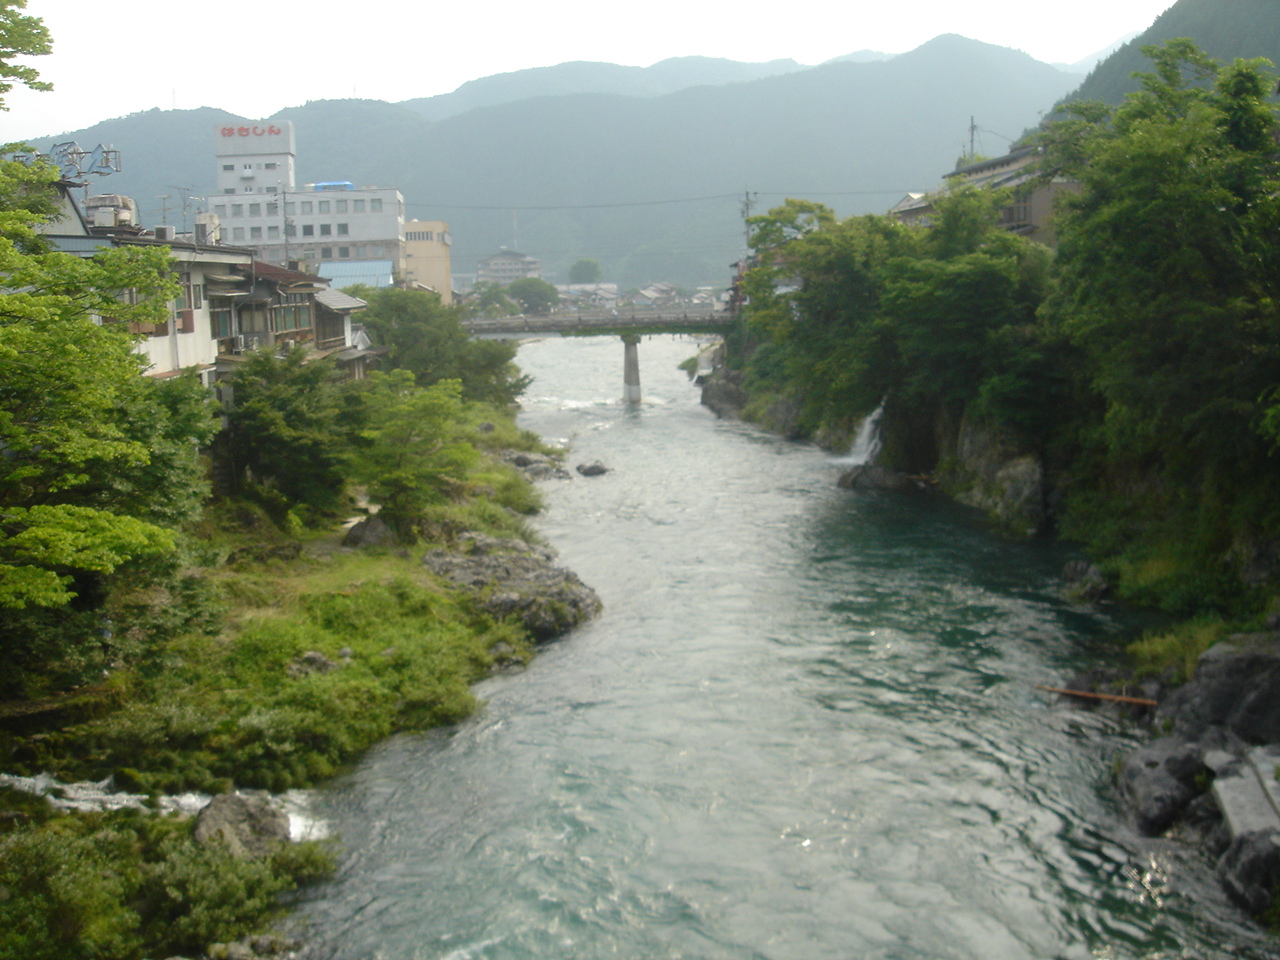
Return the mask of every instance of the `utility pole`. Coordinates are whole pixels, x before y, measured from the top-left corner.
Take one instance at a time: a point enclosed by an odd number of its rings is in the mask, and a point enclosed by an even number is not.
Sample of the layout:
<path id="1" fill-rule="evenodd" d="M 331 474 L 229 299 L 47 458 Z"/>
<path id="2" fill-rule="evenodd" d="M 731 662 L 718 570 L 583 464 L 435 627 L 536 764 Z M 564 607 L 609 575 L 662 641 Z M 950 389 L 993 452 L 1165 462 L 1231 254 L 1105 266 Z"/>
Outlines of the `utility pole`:
<path id="1" fill-rule="evenodd" d="M 746 248 L 749 252 L 751 237 L 751 227 L 749 221 L 751 212 L 756 204 L 757 193 L 753 193 L 749 191 L 744 191 L 743 199 L 741 202 L 741 213 L 744 223 L 744 236 Z"/>

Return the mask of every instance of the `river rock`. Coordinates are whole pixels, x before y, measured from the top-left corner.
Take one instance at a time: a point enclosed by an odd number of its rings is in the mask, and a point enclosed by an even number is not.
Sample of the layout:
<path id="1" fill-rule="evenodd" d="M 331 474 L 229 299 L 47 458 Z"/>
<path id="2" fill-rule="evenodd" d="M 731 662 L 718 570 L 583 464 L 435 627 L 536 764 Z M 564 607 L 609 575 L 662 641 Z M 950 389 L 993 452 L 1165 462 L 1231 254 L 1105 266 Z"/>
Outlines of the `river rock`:
<path id="1" fill-rule="evenodd" d="M 903 490 L 920 488 L 921 484 L 913 477 L 873 464 L 857 465 L 842 473 L 837 480 L 837 486 L 844 489 L 861 490 Z"/>
<path id="2" fill-rule="evenodd" d="M 363 548 L 387 546 L 395 542 L 395 535 L 388 525 L 377 516 L 373 515 L 362 520 L 353 525 L 343 538 L 342 543 L 343 547 Z"/>
<path id="3" fill-rule="evenodd" d="M 727 419 L 737 419 L 751 398 L 743 385 L 743 372 L 718 366 L 705 380 L 701 388 L 700 402 L 708 407 L 720 417 Z"/>
<path id="4" fill-rule="evenodd" d="M 1159 835 L 1169 828 L 1199 793 L 1211 772 L 1204 762 L 1199 746 L 1167 736 L 1149 743 L 1127 756 L 1120 771 L 1119 785 L 1129 804 L 1139 831 L 1148 836 Z"/>
<path id="5" fill-rule="evenodd" d="M 290 837 L 288 816 L 271 802 L 266 795 L 253 792 L 235 792 L 215 796 L 196 818 L 193 836 L 200 844 L 223 843 L 235 857 L 255 859 L 264 857 L 281 844 L 289 842 Z"/>
<path id="6" fill-rule="evenodd" d="M 517 539 L 501 539 L 471 532 L 460 538 L 460 550 L 431 549 L 423 556 L 423 564 L 434 573 L 471 594 L 485 611 L 496 617 L 515 617 L 536 641 L 547 641 L 562 634 L 597 614 L 602 606 L 598 596 L 571 571 L 554 564 L 555 552 Z"/>
<path id="7" fill-rule="evenodd" d="M 579 464 L 576 468 L 577 472 L 583 476 L 590 477 L 600 476 L 610 471 L 603 463 L 597 460 L 589 463 Z"/>
<path id="8" fill-rule="evenodd" d="M 1275 890 L 1280 889 L 1280 833 L 1272 829 L 1241 834 L 1233 840 L 1218 862 L 1216 869 L 1221 883 L 1228 894 L 1239 906 L 1258 917 L 1272 906 Z"/>
<path id="9" fill-rule="evenodd" d="M 1182 739 L 1224 741 L 1230 745 L 1236 740 L 1252 744 L 1280 742 L 1280 637 L 1273 633 L 1237 634 L 1209 649 L 1199 659 L 1194 679 L 1168 694 L 1157 711 L 1156 722 L 1168 722 Z"/>
<path id="10" fill-rule="evenodd" d="M 1067 594 L 1071 597 L 1087 603 L 1094 603 L 1108 597 L 1112 591 L 1110 583 L 1099 567 L 1083 560 L 1075 560 L 1066 564 L 1063 570 L 1062 579 Z"/>
<path id="11" fill-rule="evenodd" d="M 530 453 L 522 451 L 509 451 L 503 455 L 503 461 L 522 471 L 529 480 L 561 479 L 570 479 L 570 475 L 555 458 L 547 455 Z"/>

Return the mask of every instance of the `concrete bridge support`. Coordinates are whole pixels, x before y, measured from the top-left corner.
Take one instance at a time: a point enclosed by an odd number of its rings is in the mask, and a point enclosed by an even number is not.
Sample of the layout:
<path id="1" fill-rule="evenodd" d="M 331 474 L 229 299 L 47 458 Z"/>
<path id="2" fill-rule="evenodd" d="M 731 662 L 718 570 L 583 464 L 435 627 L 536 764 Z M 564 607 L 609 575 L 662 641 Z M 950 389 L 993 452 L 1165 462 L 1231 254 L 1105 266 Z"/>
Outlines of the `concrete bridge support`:
<path id="1" fill-rule="evenodd" d="M 634 334 L 624 334 L 621 338 L 624 344 L 624 403 L 631 404 L 638 404 L 641 400 L 641 390 L 639 370 L 638 352 L 639 336 Z"/>

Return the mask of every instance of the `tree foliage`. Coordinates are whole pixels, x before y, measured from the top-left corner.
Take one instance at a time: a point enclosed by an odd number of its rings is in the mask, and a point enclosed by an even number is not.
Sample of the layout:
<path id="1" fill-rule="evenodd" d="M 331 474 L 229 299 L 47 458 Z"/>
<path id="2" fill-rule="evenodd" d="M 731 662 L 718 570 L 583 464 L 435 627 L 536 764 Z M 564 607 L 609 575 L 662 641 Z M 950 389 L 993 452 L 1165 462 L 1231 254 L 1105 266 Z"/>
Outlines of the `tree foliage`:
<path id="1" fill-rule="evenodd" d="M 1280 379 L 1280 259 L 1275 241 L 1280 221 L 1280 167 L 1276 152 L 1277 116 L 1267 98 L 1276 83 L 1259 60 L 1217 64 L 1185 39 L 1146 49 L 1155 69 L 1139 76 L 1142 88 L 1114 110 L 1095 104 L 1076 105 L 1070 118 L 1052 127 L 1043 137 L 1052 169 L 1079 181 L 1082 189 L 1065 204 L 1055 290 L 1047 314 L 1087 359 L 1087 382 L 1102 414 L 1085 439 L 1089 471 L 1079 481 L 1107 493 L 1076 512 L 1082 529 L 1106 532 L 1112 544 L 1134 538 L 1134 525 L 1181 526 L 1181 539 L 1213 557 L 1202 569 L 1222 569 L 1232 544 L 1255 537 L 1279 536 L 1280 461 L 1266 436 Z"/>
<path id="2" fill-rule="evenodd" d="M 559 301 L 559 293 L 553 285 L 542 279 L 533 277 L 525 277 L 510 284 L 507 289 L 509 296 L 520 303 L 525 313 L 539 315 L 548 313 Z"/>
<path id="3" fill-rule="evenodd" d="M 26 8 L 26 0 L 0 0 L 0 109 L 8 110 L 3 98 L 17 83 L 34 90 L 51 91 L 52 84 L 39 80 L 39 73 L 34 67 L 13 62 L 14 56 L 37 56 L 50 54 L 52 50 L 52 40 L 48 31 L 41 19 L 20 12 Z"/>
<path id="4" fill-rule="evenodd" d="M 385 288 L 357 292 L 369 304 L 362 318 L 377 342 L 388 347 L 388 363 L 391 368 L 409 370 L 421 387 L 447 380 L 460 381 L 464 399 L 499 404 L 512 403 L 528 385 L 529 379 L 521 375 L 513 364 L 517 345 L 506 341 L 471 339 L 460 323 L 460 308 L 443 305 L 436 293 Z"/>
<path id="5" fill-rule="evenodd" d="M 599 283 L 603 278 L 603 269 L 597 260 L 590 258 L 580 258 L 570 266 L 569 275 L 569 283 L 574 284 L 592 284 Z"/>

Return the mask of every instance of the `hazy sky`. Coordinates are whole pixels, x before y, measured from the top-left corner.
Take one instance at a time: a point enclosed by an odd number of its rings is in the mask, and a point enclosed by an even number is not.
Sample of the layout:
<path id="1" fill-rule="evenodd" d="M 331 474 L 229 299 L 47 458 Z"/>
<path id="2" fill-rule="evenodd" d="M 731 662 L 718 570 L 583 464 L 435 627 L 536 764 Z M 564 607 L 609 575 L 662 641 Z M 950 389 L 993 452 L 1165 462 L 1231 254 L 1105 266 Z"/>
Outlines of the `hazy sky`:
<path id="1" fill-rule="evenodd" d="M 0 142 L 63 133 L 107 119 L 150 109 L 219 107 L 254 120 L 309 100 L 359 97 L 395 101 L 449 92 L 469 79 L 580 59 L 646 66 L 668 57 L 698 55 L 756 62 L 789 58 L 808 65 L 863 49 L 899 54 L 945 32 L 1022 50 L 1045 62 L 1076 62 L 1129 34 L 1147 28 L 1174 0 L 1076 0 L 1065 6 L 1014 0 L 863 0 L 793 0 L 784 4 L 659 0 L 621 7 L 595 0 L 452 2 L 251 0 L 247 3 L 211 3 L 176 0 L 28 0 L 27 13 L 43 18 L 54 39 L 54 54 L 29 60 L 56 89 L 51 94 L 14 89 L 0 118 Z"/>

